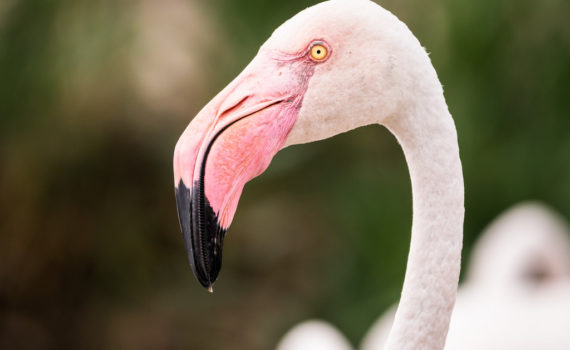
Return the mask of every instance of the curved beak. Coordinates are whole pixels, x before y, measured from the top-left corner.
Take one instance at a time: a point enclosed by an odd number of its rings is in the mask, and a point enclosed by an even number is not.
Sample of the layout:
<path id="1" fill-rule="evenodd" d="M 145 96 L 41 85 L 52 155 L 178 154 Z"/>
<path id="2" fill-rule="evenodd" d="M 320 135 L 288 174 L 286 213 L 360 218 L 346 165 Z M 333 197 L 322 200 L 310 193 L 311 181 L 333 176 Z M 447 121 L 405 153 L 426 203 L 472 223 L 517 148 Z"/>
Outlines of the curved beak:
<path id="1" fill-rule="evenodd" d="M 271 160 L 283 145 L 296 120 L 312 71 L 311 66 L 295 60 L 284 61 L 257 56 L 241 74 L 200 111 L 179 139 L 174 154 L 174 179 L 179 220 L 191 269 L 201 285 L 211 290 L 221 268 L 223 242 L 234 215 L 242 189 L 246 182 L 262 173 L 268 166 Z"/>

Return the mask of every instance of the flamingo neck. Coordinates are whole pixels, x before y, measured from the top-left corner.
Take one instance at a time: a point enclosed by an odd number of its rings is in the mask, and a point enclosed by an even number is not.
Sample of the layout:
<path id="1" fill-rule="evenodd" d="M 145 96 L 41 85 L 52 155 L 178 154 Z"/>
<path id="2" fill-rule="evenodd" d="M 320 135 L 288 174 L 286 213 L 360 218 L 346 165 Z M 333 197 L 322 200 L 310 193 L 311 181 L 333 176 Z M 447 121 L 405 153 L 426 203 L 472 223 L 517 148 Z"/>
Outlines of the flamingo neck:
<path id="1" fill-rule="evenodd" d="M 383 124 L 396 136 L 403 149 L 410 172 L 413 198 L 413 219 L 410 249 L 400 303 L 397 310 L 394 323 L 385 348 L 402 350 L 413 349 L 439 350 L 443 349 L 455 300 L 460 268 L 464 210 L 464 192 L 462 172 L 455 126 L 447 108 L 439 82 L 435 79 L 437 84 L 430 94 L 423 94 L 421 98 L 398 117 L 393 117 Z"/>

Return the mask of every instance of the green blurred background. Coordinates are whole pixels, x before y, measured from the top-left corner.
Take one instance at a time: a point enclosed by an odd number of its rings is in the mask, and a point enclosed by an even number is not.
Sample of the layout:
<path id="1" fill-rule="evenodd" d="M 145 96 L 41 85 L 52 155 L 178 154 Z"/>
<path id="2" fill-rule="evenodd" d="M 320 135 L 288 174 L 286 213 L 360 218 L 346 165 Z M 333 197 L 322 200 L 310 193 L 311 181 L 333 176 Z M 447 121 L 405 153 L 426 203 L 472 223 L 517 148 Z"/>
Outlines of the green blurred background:
<path id="1" fill-rule="evenodd" d="M 210 0 L 122 1 L 102 0 L 0 0 L 0 349 L 271 349 L 290 326 L 306 318 L 321 317 L 340 327 L 355 344 L 380 313 L 398 299 L 405 267 L 411 221 L 411 191 L 405 160 L 394 138 L 382 127 L 367 127 L 314 144 L 291 147 L 279 153 L 266 173 L 247 185 L 225 245 L 224 266 L 212 296 L 197 284 L 188 266 L 176 215 L 171 162 L 175 142 L 192 117 L 247 64 L 275 27 L 315 1 Z M 447 102 L 457 124 L 465 175 L 466 207 L 464 261 L 468 260 L 471 246 L 485 225 L 506 207 L 525 199 L 540 199 L 570 217 L 570 4 L 567 0 L 387 0 L 380 3 L 404 21 L 427 48 L 446 91 Z"/>

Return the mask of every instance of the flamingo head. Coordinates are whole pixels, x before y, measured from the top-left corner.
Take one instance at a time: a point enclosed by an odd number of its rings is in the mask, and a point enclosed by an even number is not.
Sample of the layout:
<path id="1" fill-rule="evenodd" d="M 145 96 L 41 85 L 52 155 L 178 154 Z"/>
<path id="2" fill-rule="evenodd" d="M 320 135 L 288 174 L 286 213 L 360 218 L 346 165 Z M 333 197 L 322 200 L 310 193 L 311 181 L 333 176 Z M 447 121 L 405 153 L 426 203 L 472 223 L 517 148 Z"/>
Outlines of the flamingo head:
<path id="1" fill-rule="evenodd" d="M 277 29 L 242 73 L 206 105 L 192 121 L 180 137 L 174 152 L 174 180 L 179 219 L 191 268 L 199 282 L 206 288 L 210 288 L 220 272 L 224 237 L 232 221 L 244 185 L 265 170 L 276 153 L 285 146 L 319 140 L 364 125 L 379 122 L 391 115 L 402 96 L 401 87 L 391 84 L 398 69 L 393 53 L 405 47 L 396 32 L 385 30 L 401 23 L 391 14 L 370 1 L 332 0 L 304 10 Z"/>

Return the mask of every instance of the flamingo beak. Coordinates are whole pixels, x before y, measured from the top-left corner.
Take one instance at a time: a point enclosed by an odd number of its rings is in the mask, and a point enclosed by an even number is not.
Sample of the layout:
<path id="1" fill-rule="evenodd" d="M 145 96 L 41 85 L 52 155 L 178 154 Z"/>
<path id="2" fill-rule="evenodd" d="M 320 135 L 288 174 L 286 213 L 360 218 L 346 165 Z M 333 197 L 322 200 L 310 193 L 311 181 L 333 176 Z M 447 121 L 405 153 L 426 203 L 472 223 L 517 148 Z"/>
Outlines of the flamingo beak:
<path id="1" fill-rule="evenodd" d="M 221 269 L 223 242 L 236 210 L 239 198 L 245 183 L 262 173 L 285 142 L 288 134 L 296 120 L 309 79 L 313 71 L 309 64 L 293 60 L 286 62 L 257 56 L 241 74 L 200 111 L 181 136 L 176 146 L 174 157 L 175 190 L 179 220 L 190 265 L 199 283 L 210 291 Z"/>

